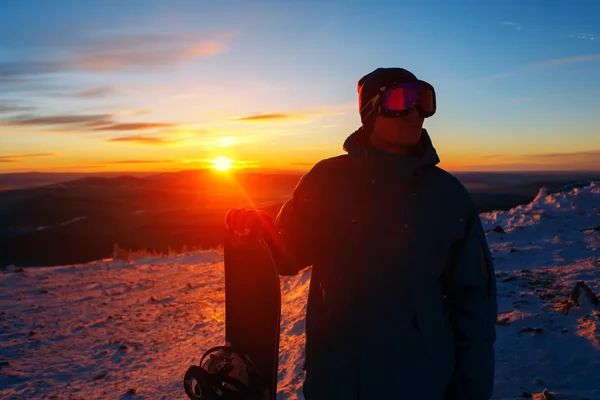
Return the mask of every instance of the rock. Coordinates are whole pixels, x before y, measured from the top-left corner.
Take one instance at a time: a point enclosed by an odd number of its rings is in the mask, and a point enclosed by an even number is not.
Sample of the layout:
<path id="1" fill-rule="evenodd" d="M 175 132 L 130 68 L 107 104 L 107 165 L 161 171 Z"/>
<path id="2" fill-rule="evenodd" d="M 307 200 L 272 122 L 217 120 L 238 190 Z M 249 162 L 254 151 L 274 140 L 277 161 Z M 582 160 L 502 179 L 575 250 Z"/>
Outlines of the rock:
<path id="1" fill-rule="evenodd" d="M 516 280 L 518 278 L 515 276 L 509 276 L 509 277 L 502 279 L 501 282 L 508 282 Z"/>
<path id="2" fill-rule="evenodd" d="M 100 374 L 96 376 L 92 379 L 97 380 L 98 380 L 102 379 L 106 377 L 107 373 L 106 372 L 101 374 Z"/>
<path id="3" fill-rule="evenodd" d="M 531 332 L 540 333 L 541 335 L 542 331 L 542 328 L 537 328 L 527 327 L 520 330 L 519 333 Z"/>
<path id="4" fill-rule="evenodd" d="M 40 292 L 38 293 L 43 294 L 47 294 L 48 292 L 48 290 L 43 289 L 38 291 Z"/>
<path id="5" fill-rule="evenodd" d="M 137 391 L 137 389 L 135 388 L 131 388 L 124 394 L 128 395 L 132 395 L 136 393 Z"/>
<path id="6" fill-rule="evenodd" d="M 544 389 L 543 393 L 542 393 L 544 397 L 543 398 L 543 399 L 548 400 L 553 400 L 554 398 L 551 394 L 547 389 Z"/>
<path id="7" fill-rule="evenodd" d="M 566 329 L 565 327 L 561 332 L 561 334 L 567 333 L 568 331 L 567 327 Z"/>
<path id="8" fill-rule="evenodd" d="M 581 229 L 580 231 L 583 232 L 589 232 L 596 231 L 600 231 L 600 226 L 598 225 L 597 225 L 590 227 Z"/>
<path id="9" fill-rule="evenodd" d="M 122 351 L 126 351 L 130 348 L 126 345 L 120 345 L 118 349 Z"/>
<path id="10" fill-rule="evenodd" d="M 576 285 L 571 292 L 570 299 L 572 301 L 578 306 L 582 305 L 581 304 L 582 296 L 582 290 L 585 297 L 590 301 L 592 305 L 596 305 L 600 304 L 600 300 L 597 297 L 585 283 L 584 281 L 579 281 Z"/>
<path id="11" fill-rule="evenodd" d="M 504 229 L 500 226 L 498 225 L 493 228 L 487 231 L 486 232 L 486 233 L 493 232 L 504 234 L 506 233 Z"/>
<path id="12" fill-rule="evenodd" d="M 24 273 L 25 271 L 26 270 L 22 267 L 18 267 L 20 268 L 15 269 L 15 272 L 20 273 Z"/>
<path id="13" fill-rule="evenodd" d="M 511 321 L 510 318 L 506 317 L 497 321 L 496 324 L 502 326 L 509 324 L 510 324 Z"/>
<path id="14" fill-rule="evenodd" d="M 29 335 L 30 337 L 36 335 L 37 333 L 36 331 L 32 330 L 30 332 L 29 330 Z"/>
<path id="15" fill-rule="evenodd" d="M 519 251 L 513 248 L 509 248 L 508 251 L 510 253 L 514 253 Z"/>
<path id="16" fill-rule="evenodd" d="M 529 392 L 522 392 L 521 397 L 526 398 L 533 398 L 533 394 Z"/>

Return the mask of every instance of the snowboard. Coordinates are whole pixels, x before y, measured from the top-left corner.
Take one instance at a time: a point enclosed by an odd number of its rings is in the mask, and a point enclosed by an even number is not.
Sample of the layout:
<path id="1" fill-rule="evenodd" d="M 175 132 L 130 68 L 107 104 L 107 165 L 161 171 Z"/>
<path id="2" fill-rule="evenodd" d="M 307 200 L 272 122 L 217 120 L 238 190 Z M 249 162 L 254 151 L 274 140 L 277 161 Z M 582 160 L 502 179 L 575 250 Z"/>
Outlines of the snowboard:
<path id="1" fill-rule="evenodd" d="M 261 232 L 248 235 L 238 235 L 229 232 L 225 233 L 224 254 L 225 284 L 225 322 L 226 339 L 234 348 L 248 356 L 256 368 L 266 387 L 264 400 L 275 400 L 277 391 L 277 382 L 280 326 L 281 297 L 279 276 L 265 234 Z"/>

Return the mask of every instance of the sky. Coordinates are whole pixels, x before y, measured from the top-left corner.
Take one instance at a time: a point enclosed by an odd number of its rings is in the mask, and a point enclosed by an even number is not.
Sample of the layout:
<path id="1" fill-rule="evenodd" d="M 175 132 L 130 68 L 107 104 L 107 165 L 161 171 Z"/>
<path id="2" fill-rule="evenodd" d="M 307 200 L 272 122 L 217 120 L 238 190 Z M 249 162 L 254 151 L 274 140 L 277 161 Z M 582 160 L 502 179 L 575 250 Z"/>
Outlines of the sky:
<path id="1" fill-rule="evenodd" d="M 441 160 L 440 167 L 453 171 L 600 170 L 600 27 L 597 22 L 600 6 L 598 1 L 511 1 L 493 2 L 432 0 L 419 2 L 380 1 L 135 1 L 4 1 L 0 2 L 0 172 L 30 172 L 174 171 L 210 166 L 216 157 L 228 157 L 236 167 L 305 171 L 321 159 L 343 154 L 342 141 L 360 126 L 355 85 L 362 76 L 379 67 L 404 67 L 435 87 L 438 105 L 436 114 L 424 122 Z"/>

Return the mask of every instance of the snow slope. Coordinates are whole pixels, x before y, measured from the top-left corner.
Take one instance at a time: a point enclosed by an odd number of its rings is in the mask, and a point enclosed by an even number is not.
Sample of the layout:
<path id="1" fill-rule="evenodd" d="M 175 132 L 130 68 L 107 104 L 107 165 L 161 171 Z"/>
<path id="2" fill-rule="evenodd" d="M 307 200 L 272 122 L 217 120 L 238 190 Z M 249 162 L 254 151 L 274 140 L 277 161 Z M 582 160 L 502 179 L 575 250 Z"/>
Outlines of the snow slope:
<path id="1" fill-rule="evenodd" d="M 224 329 L 223 256 L 213 251 L 161 258 L 138 259 L 132 262 L 104 260 L 81 265 L 24 269 L 12 266 L 0 271 L 0 399 L 185 399 L 181 379 L 188 366 L 198 362 L 203 350 L 223 343 Z M 522 397 L 565 399 L 600 399 L 600 308 L 583 288 L 579 297 L 569 300 L 573 288 L 582 280 L 597 295 L 600 291 L 600 183 L 593 183 L 589 186 L 549 195 L 543 191 L 532 203 L 508 211 L 482 214 L 497 269 L 499 308 L 496 387 L 493 399 L 511 399 Z M 295 277 L 282 277 L 282 319 L 278 399 L 301 399 L 305 306 L 311 272 L 307 269 Z"/>

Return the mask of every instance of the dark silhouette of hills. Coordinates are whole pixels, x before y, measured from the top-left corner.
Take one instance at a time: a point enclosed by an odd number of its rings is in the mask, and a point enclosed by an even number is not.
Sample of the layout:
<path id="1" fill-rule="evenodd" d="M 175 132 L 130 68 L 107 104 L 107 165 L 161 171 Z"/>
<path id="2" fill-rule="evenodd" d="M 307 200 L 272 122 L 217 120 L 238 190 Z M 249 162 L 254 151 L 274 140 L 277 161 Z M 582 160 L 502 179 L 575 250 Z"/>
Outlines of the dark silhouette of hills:
<path id="1" fill-rule="evenodd" d="M 286 173 L 243 172 L 226 174 L 205 170 L 197 170 L 139 176 L 119 175 L 110 177 L 94 176 L 81 176 L 47 185 L 0 192 L 0 267 L 12 264 L 23 266 L 58 265 L 84 262 L 110 257 L 115 243 L 125 249 L 147 249 L 162 252 L 179 251 L 185 246 L 210 248 L 222 243 L 224 214 L 232 207 L 250 207 L 263 208 L 274 218 L 285 200 L 289 198 L 301 175 Z M 464 173 L 456 175 L 470 190 L 480 212 L 509 208 L 531 201 L 542 185 L 554 190 L 581 179 L 599 179 L 592 173 L 542 174 Z M 31 176 L 26 176 L 26 185 L 31 183 Z M 13 177 L 13 184 L 18 185 L 18 180 Z"/>

